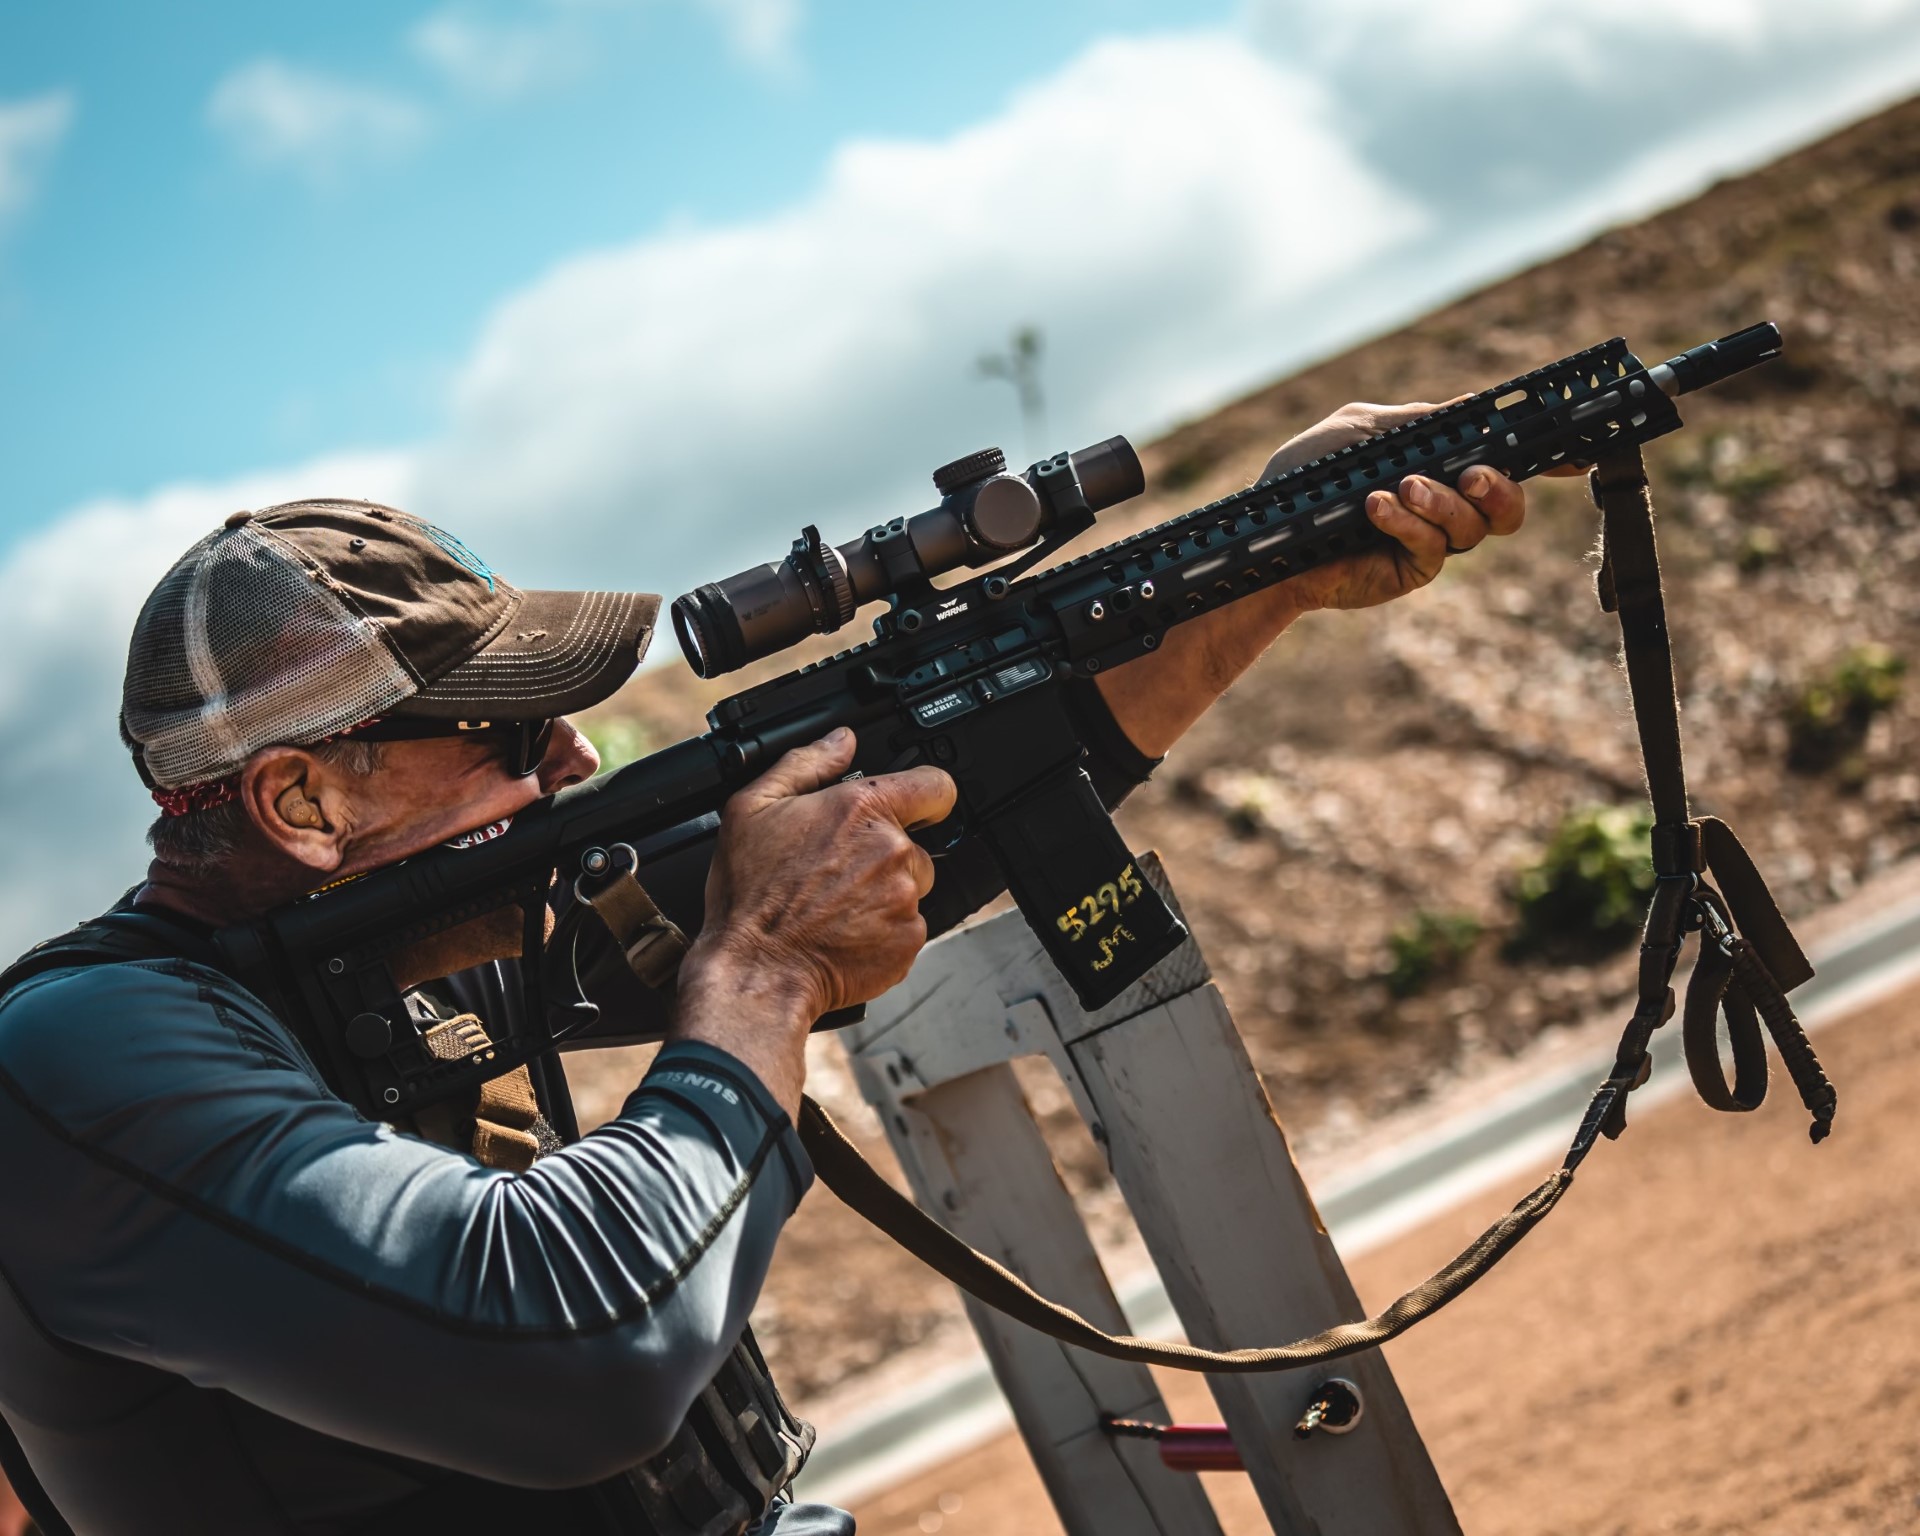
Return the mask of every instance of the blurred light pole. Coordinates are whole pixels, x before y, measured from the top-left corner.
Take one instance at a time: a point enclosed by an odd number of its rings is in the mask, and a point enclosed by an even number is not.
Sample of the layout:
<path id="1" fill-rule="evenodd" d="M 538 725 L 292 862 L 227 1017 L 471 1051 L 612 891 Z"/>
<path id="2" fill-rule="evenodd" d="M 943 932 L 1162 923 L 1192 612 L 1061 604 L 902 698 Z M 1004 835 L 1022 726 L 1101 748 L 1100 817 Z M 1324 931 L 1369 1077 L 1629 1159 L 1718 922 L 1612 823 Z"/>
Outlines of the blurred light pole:
<path id="1" fill-rule="evenodd" d="M 1026 443 L 1026 456 L 1031 461 L 1044 452 L 1045 426 L 1044 401 L 1039 374 L 1044 345 L 1043 332 L 1035 325 L 1023 325 L 1012 332 L 1006 352 L 982 354 L 976 361 L 976 372 L 980 378 L 1005 380 L 1013 385 L 1017 395 Z"/>

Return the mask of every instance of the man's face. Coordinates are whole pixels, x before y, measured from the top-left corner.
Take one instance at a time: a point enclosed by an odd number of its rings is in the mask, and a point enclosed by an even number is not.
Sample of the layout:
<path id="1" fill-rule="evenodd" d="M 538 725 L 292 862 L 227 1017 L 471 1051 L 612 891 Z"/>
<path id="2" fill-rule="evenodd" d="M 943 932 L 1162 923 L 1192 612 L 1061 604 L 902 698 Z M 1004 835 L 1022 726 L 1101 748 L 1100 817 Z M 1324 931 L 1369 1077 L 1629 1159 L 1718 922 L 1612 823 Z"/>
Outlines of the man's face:
<path id="1" fill-rule="evenodd" d="M 383 743 L 379 767 L 370 775 L 350 781 L 339 799 L 345 855 L 334 878 L 378 868 L 464 836 L 481 842 L 503 831 L 514 815 L 543 796 L 590 777 L 600 767 L 596 749 L 570 721 L 556 720 L 552 741 L 536 773 L 521 778 L 510 774 L 502 748 L 488 741 L 457 737 Z"/>

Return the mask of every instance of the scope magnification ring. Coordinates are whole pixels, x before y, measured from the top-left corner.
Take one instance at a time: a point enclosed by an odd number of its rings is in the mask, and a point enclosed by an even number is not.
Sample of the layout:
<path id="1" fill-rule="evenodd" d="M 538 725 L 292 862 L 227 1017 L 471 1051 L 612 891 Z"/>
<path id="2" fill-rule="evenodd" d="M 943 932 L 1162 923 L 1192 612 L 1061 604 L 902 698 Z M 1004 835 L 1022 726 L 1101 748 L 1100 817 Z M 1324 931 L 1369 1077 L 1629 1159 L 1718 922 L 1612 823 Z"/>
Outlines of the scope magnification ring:
<path id="1" fill-rule="evenodd" d="M 823 632 L 830 632 L 851 621 L 857 607 L 846 559 L 835 546 L 822 546 L 817 570 L 822 579 L 822 595 L 829 609 L 824 616 Z"/>

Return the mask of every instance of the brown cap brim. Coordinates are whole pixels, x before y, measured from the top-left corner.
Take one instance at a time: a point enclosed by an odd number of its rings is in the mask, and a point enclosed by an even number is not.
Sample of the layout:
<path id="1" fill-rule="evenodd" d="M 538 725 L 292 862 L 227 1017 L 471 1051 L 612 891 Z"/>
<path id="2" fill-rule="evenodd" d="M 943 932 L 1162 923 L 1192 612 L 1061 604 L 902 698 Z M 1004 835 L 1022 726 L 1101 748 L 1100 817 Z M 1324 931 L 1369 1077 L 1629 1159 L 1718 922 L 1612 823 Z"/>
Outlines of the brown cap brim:
<path id="1" fill-rule="evenodd" d="M 397 714 L 468 720 L 516 720 L 545 718 L 579 711 L 612 695 L 634 672 L 650 641 L 661 600 L 657 595 L 615 592 L 526 591 L 508 623 L 472 656 L 454 666 L 393 711 Z"/>

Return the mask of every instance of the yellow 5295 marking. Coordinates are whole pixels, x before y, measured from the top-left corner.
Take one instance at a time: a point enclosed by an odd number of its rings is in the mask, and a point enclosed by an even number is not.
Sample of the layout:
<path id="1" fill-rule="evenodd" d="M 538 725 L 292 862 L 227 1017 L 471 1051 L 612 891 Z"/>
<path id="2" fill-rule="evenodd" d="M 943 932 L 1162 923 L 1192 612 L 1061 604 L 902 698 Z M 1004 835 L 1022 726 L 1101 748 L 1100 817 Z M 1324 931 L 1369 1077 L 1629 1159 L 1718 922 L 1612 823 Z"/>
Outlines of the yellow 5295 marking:
<path id="1" fill-rule="evenodd" d="M 1057 919 L 1057 927 L 1072 940 L 1078 941 L 1094 928 L 1119 915 L 1123 908 L 1130 905 L 1144 893 L 1144 886 L 1132 863 L 1128 863 L 1114 880 L 1102 883 L 1096 890 L 1073 903 Z M 1101 939 L 1101 947 L 1106 960 L 1097 963 L 1101 969 L 1111 961 L 1113 949 L 1118 940 Z M 1128 938 L 1133 937 L 1116 923 L 1116 928 Z"/>

